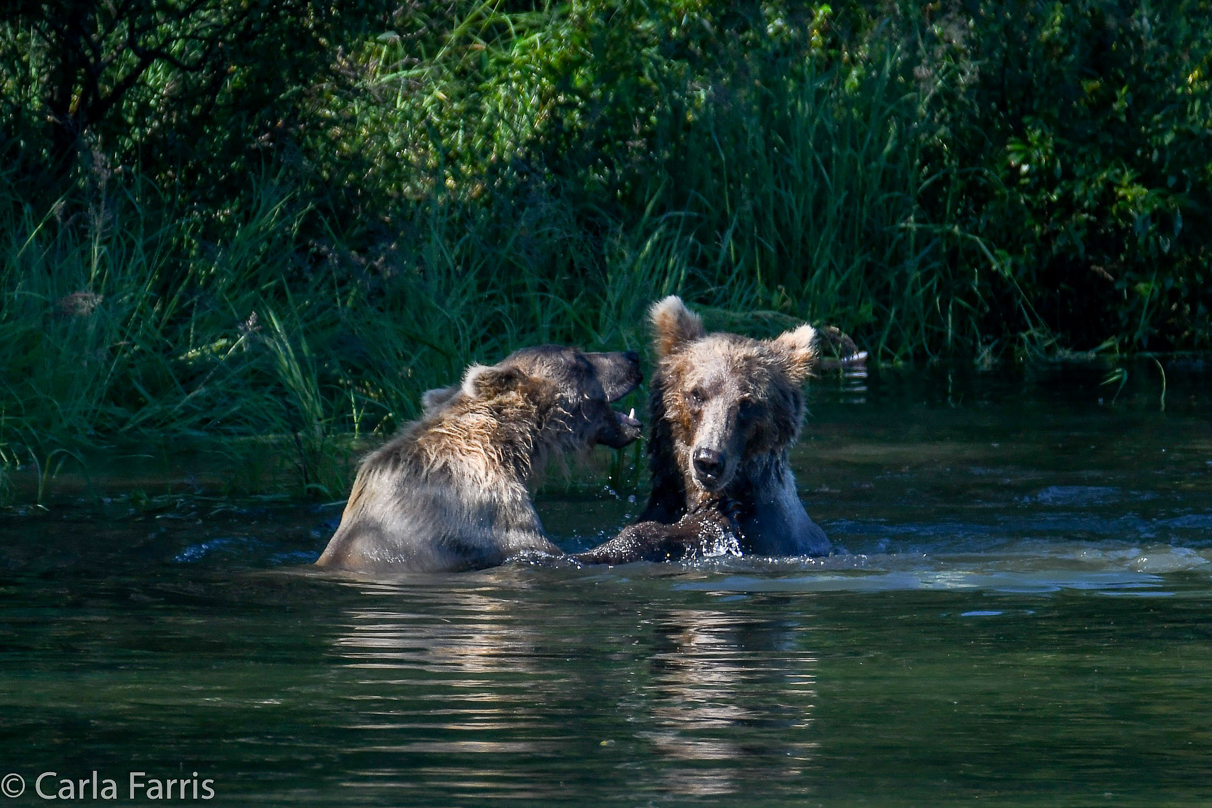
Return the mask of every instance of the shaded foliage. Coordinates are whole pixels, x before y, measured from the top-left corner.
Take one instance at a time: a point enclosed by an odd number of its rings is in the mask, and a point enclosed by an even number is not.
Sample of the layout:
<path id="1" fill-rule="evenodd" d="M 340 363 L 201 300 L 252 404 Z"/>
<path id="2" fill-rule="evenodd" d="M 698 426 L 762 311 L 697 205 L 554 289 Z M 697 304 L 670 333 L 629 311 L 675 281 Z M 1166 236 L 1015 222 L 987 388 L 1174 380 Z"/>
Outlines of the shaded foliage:
<path id="1" fill-rule="evenodd" d="M 137 170 L 158 181 L 179 183 L 214 192 L 199 195 L 218 206 L 245 190 L 248 171 L 279 158 L 289 139 L 283 136 L 300 127 L 307 95 L 334 69 L 330 37 L 354 37 L 379 23 L 358 0 L 240 0 L 19 0 L 1 25 L 6 145 L 33 193 L 61 195 L 66 188 L 58 180 L 100 160 L 104 166 Z"/>
<path id="2" fill-rule="evenodd" d="M 494 359 L 523 344 L 545 341 L 641 347 L 644 306 L 675 290 L 704 306 L 748 312 L 751 327 L 800 319 L 835 322 L 885 361 L 965 355 L 980 362 L 1081 351 L 1206 350 L 1211 346 L 1212 195 L 1212 1 L 1142 4 L 1119 0 L 848 0 L 828 5 L 812 2 L 423 0 L 383 3 L 361 0 L 17 0 L 0 19 L 0 182 L 2 402 L 0 448 L 63 446 L 113 435 L 190 432 L 294 435 L 306 485 L 335 433 L 392 429 L 414 413 L 421 390 L 449 382 L 472 358 Z"/>
<path id="3" fill-rule="evenodd" d="M 1160 5 L 1084 0 L 1070 3 L 961 2 L 929 29 L 923 69 L 960 71 L 959 90 L 945 93 L 936 113 L 943 127 L 929 161 L 973 173 L 960 187 L 965 207 L 956 224 L 996 249 L 1005 271 L 1026 293 L 1041 321 L 1068 343 L 1087 344 L 1114 337 L 1126 349 L 1208 349 L 1211 300 L 1205 282 L 1212 267 L 1212 148 L 1212 84 L 1212 31 L 1201 23 L 1212 11 L 1208 3 L 1188 0 Z M 1028 326 L 1022 317 L 1004 316 L 988 323 L 989 332 L 1013 333 Z"/>

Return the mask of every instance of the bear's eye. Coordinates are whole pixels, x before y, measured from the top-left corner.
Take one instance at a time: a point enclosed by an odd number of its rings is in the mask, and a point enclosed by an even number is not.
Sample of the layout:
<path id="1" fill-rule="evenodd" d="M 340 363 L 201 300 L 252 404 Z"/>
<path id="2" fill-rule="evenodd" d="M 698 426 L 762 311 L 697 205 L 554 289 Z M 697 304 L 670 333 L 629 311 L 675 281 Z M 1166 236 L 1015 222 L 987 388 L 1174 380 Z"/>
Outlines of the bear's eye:
<path id="1" fill-rule="evenodd" d="M 688 402 L 693 408 L 697 408 L 701 407 L 705 400 L 705 396 L 700 388 L 693 388 L 689 393 L 687 397 Z"/>

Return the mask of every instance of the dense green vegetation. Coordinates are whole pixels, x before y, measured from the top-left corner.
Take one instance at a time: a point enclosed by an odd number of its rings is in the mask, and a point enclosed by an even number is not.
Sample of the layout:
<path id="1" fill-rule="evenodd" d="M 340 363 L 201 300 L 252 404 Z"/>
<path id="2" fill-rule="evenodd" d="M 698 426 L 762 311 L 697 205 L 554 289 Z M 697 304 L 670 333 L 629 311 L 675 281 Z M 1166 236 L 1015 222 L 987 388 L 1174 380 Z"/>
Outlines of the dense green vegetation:
<path id="1" fill-rule="evenodd" d="M 840 325 L 883 362 L 965 357 L 986 365 L 1007 358 L 1212 348 L 1212 36 L 1210 0 L 1142 4 L 1125 0 L 792 3 L 418 0 L 402 5 L 355 0 L 21 0 L 0 22 L 0 363 L 0 462 L 47 465 L 117 441 L 181 435 L 276 436 L 292 449 L 300 483 L 332 496 L 345 484 L 347 435 L 389 431 L 415 414 L 422 390 L 452 381 L 466 364 L 544 340 L 643 349 L 642 311 L 669 291 L 721 311 L 765 313 L 738 323 L 754 330 L 799 319 Z"/>

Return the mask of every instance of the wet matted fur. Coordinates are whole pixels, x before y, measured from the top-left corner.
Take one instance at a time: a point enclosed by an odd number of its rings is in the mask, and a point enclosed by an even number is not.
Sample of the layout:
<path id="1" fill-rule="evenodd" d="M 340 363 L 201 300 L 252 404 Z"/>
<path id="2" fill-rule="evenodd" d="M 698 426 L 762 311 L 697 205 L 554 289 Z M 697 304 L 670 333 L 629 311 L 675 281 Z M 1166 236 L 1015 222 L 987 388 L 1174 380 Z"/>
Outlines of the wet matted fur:
<path id="1" fill-rule="evenodd" d="M 424 415 L 362 461 L 339 527 L 318 562 L 318 566 L 374 573 L 455 571 L 496 565 L 511 559 L 563 557 L 562 551 L 547 539 L 527 486 L 552 453 L 579 453 L 600 444 L 620 449 L 640 436 L 640 424 L 633 417 L 613 411 L 609 405 L 638 386 L 641 376 L 635 353 L 586 353 L 573 348 L 545 346 L 520 350 L 493 367 L 471 366 L 459 385 L 425 393 Z M 648 523 L 628 526 L 617 537 L 592 550 L 570 557 L 577 562 L 611 564 L 686 558 L 736 547 L 736 528 L 730 512 L 714 505 L 695 510 L 670 524 Z"/>
<path id="2" fill-rule="evenodd" d="M 639 421 L 612 410 L 609 404 L 634 389 L 642 378 L 635 353 L 589 353 L 558 345 L 522 349 L 494 366 L 472 365 L 459 385 L 425 394 L 425 414 L 362 462 L 340 524 L 317 564 L 326 567 L 372 572 L 399 571 L 445 571 L 486 567 L 528 555 L 563 555 L 546 537 L 527 486 L 551 453 L 578 453 L 598 444 L 622 448 L 640 435 Z"/>
<path id="3" fill-rule="evenodd" d="M 802 387 L 818 363 L 818 335 L 811 325 L 802 325 L 770 340 L 757 340 L 730 333 L 706 333 L 701 320 L 675 295 L 656 303 L 650 311 L 658 364 L 652 383 L 650 403 L 651 435 L 649 450 L 653 489 L 641 520 L 672 523 L 712 500 L 730 501 L 735 509 L 743 553 L 764 556 L 820 555 L 828 552 L 831 546 L 823 531 L 811 520 L 798 497 L 788 452 L 797 440 L 806 409 Z"/>

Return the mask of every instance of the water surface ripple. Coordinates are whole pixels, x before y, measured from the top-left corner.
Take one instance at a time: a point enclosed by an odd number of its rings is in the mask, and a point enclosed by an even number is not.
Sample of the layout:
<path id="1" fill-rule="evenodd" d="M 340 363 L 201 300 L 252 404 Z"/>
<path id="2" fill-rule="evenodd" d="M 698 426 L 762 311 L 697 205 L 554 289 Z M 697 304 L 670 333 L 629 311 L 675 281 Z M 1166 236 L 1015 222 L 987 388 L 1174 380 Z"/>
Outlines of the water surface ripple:
<path id="1" fill-rule="evenodd" d="M 334 508 L 194 502 L 170 512 L 98 515 L 90 506 L 0 516 L 0 773 L 19 772 L 31 787 L 12 804 L 33 804 L 36 775 L 114 778 L 125 795 L 128 773 L 213 779 L 216 805 L 346 806 L 613 805 L 1205 805 L 1212 801 L 1212 673 L 1212 439 L 1206 378 L 1171 372 L 1164 414 L 1154 388 L 1130 386 L 1113 406 L 1090 370 L 1062 368 L 1008 379 L 945 373 L 873 373 L 857 391 L 852 380 L 820 380 L 796 466 L 802 497 L 840 549 L 823 559 L 720 558 L 693 564 L 584 568 L 519 564 L 475 573 L 372 580 L 309 570 L 332 529 Z M 585 547 L 616 530 L 638 506 L 607 491 L 563 492 L 557 484 L 542 491 L 540 506 L 549 530 L 568 548 Z"/>

